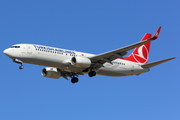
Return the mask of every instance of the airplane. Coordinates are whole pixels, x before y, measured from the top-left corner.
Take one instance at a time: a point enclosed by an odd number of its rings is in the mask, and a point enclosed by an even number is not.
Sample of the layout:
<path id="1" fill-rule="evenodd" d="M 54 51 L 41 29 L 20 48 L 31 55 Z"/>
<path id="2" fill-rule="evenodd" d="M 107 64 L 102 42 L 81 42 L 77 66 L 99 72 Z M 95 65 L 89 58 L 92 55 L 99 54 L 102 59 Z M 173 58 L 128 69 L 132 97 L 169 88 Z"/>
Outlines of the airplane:
<path id="1" fill-rule="evenodd" d="M 160 64 L 176 58 L 174 57 L 154 62 L 148 63 L 149 54 L 150 50 L 150 43 L 158 38 L 161 29 L 161 25 L 157 30 L 153 37 L 151 33 L 146 33 L 140 42 L 124 47 L 97 55 L 81 52 L 59 48 L 51 47 L 42 45 L 32 44 L 20 44 L 12 45 L 11 47 L 4 50 L 4 54 L 13 60 L 13 62 L 20 64 L 19 69 L 24 69 L 23 63 L 27 63 L 32 64 L 45 66 L 47 67 L 43 68 L 41 73 L 44 77 L 57 79 L 61 77 L 66 79 L 71 78 L 71 83 L 77 83 L 79 80 L 77 76 L 87 74 L 91 77 L 96 76 L 96 74 L 100 75 L 109 76 L 113 76 L 115 77 L 122 76 L 139 75 L 143 73 L 148 72 L 150 68 Z M 123 57 L 128 53 L 126 52 L 133 49 L 135 50 L 128 56 Z"/>

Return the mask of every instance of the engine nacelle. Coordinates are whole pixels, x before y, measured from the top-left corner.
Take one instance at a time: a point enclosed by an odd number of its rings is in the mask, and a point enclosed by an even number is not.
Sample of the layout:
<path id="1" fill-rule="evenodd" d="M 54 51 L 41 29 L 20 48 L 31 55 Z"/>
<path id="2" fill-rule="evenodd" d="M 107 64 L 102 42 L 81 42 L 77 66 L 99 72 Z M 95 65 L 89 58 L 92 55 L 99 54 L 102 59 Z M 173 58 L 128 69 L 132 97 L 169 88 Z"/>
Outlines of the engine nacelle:
<path id="1" fill-rule="evenodd" d="M 86 68 L 90 67 L 91 63 L 91 60 L 89 58 L 83 57 L 73 57 L 71 60 L 71 64 L 76 67 L 81 67 Z"/>
<path id="2" fill-rule="evenodd" d="M 42 69 L 42 72 L 41 73 L 43 77 L 52 78 L 57 79 L 61 77 L 61 72 L 56 68 L 50 67 L 49 67 Z"/>

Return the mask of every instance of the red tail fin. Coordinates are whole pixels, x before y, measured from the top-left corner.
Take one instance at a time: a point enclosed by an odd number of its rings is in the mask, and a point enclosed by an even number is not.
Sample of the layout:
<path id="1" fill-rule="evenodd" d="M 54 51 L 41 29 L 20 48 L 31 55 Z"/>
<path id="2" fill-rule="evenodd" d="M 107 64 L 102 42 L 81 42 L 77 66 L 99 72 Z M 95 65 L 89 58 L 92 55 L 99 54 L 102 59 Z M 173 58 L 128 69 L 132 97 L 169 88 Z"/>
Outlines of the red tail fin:
<path id="1" fill-rule="evenodd" d="M 133 62 L 145 64 L 148 63 L 149 54 L 150 48 L 150 43 L 150 42 L 143 45 L 136 48 L 135 49 L 131 54 L 130 56 L 126 57 L 124 57 L 125 60 L 132 61 Z M 151 34 L 147 33 L 146 33 L 142 39 L 141 41 L 143 41 L 151 38 L 153 36 Z"/>

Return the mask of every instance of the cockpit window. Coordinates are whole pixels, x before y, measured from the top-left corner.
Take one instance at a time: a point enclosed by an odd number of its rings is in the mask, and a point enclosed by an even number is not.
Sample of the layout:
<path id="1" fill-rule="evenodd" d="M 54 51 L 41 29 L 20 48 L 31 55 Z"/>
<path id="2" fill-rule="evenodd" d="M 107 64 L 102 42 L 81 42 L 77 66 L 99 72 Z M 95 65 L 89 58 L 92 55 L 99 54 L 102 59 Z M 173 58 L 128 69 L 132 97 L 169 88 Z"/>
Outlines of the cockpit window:
<path id="1" fill-rule="evenodd" d="M 11 46 L 11 48 L 20 48 L 20 46 Z"/>

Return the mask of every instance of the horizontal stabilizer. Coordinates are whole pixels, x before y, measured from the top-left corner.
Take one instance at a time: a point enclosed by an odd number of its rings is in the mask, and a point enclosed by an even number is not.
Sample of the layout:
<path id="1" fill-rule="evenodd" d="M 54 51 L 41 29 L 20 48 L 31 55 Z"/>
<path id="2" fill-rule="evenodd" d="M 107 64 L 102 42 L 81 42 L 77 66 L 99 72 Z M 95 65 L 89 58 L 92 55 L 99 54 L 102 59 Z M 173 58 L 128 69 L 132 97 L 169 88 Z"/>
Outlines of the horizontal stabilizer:
<path id="1" fill-rule="evenodd" d="M 170 58 L 158 61 L 146 64 L 142 65 L 142 67 L 146 68 L 150 68 L 160 64 L 168 61 L 176 58 L 177 57 L 172 57 L 174 58 Z"/>

